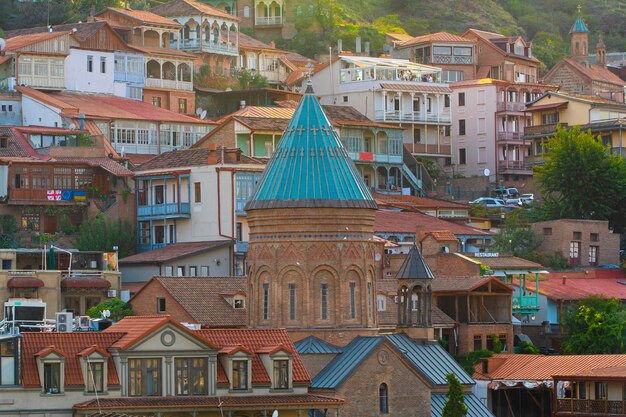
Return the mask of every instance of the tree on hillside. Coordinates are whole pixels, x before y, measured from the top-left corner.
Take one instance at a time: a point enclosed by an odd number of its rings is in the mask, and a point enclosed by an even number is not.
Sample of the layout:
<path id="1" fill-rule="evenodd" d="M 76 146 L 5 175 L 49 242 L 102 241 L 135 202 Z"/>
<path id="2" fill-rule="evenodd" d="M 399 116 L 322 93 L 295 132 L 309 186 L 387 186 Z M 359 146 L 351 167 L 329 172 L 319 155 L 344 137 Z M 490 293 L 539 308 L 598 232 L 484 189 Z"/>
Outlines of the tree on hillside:
<path id="1" fill-rule="evenodd" d="M 462 385 L 454 373 L 449 373 L 445 376 L 448 383 L 447 399 L 442 412 L 442 417 L 465 417 L 468 413 L 468 409 L 464 402 L 464 397 Z"/>
<path id="2" fill-rule="evenodd" d="M 581 132 L 579 126 L 568 130 L 562 126 L 546 144 L 545 166 L 535 166 L 535 174 L 545 198 L 546 212 L 554 213 L 562 218 L 608 220 L 614 229 L 621 232 L 626 222 L 626 163 L 620 155 L 610 153 L 610 147 L 602 145 L 601 138 L 593 136 L 590 132 Z"/>
<path id="3" fill-rule="evenodd" d="M 563 318 L 563 323 L 568 333 L 562 344 L 563 352 L 567 354 L 609 354 L 626 353 L 626 307 L 617 299 L 608 299 L 595 296 L 582 300 L 577 306 L 566 311 Z"/>

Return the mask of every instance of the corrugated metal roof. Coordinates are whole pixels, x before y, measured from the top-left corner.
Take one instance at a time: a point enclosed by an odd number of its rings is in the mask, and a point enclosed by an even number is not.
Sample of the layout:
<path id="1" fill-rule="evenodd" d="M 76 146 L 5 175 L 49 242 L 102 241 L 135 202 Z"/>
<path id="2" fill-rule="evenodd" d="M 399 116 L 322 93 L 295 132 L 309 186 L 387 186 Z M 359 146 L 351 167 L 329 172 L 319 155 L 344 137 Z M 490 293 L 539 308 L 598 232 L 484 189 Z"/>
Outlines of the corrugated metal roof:
<path id="1" fill-rule="evenodd" d="M 333 354 L 342 353 L 343 349 L 318 338 L 314 336 L 310 336 L 306 338 L 299 341 L 294 344 L 298 353 L 303 354 Z"/>
<path id="2" fill-rule="evenodd" d="M 402 353 L 410 360 L 417 369 L 435 385 L 447 385 L 446 374 L 453 372 L 462 384 L 474 384 L 475 382 L 451 356 L 437 343 L 427 343 L 415 342 L 403 333 L 388 335 L 384 336 Z"/>
<path id="3" fill-rule="evenodd" d="M 452 357 L 440 346 L 436 343 L 425 343 L 415 342 L 402 332 L 398 334 L 375 336 L 362 336 L 356 338 L 344 348 L 342 353 L 333 359 L 313 380 L 310 388 L 329 389 L 335 389 L 346 380 L 371 353 L 382 343 L 386 340 L 400 354 L 404 356 L 416 369 L 434 385 L 447 385 L 446 374 L 453 372 L 462 384 L 474 384 L 474 381 Z"/>
<path id="4" fill-rule="evenodd" d="M 315 208 L 328 207 L 376 209 L 377 206 L 369 190 L 358 173 L 312 90 L 309 86 L 280 142 L 272 156 L 251 200 L 246 204 L 246 210 L 280 208 Z"/>
<path id="5" fill-rule="evenodd" d="M 396 275 L 396 279 L 413 279 L 420 278 L 433 279 L 434 275 L 418 249 L 415 244 L 413 245 Z"/>
<path id="6" fill-rule="evenodd" d="M 494 417 L 493 413 L 473 394 L 467 392 L 464 396 L 464 402 L 468 409 L 467 417 Z M 431 396 L 431 417 L 442 417 L 447 395 L 438 393 L 433 393 Z"/>
<path id="7" fill-rule="evenodd" d="M 356 337 L 350 344 L 346 346 L 341 354 L 336 357 L 323 369 L 317 375 L 312 381 L 311 388 L 328 389 L 333 389 L 339 386 L 378 345 L 384 342 L 383 336 L 375 337 Z"/>

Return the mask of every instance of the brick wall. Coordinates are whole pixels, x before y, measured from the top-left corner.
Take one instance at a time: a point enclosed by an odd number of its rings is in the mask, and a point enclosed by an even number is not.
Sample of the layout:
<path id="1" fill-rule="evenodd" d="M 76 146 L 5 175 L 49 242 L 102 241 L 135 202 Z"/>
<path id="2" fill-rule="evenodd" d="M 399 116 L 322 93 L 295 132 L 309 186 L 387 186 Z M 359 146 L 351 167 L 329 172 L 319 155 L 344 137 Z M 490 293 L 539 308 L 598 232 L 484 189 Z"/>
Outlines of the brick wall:
<path id="1" fill-rule="evenodd" d="M 507 351 L 512 352 L 513 340 L 513 324 L 498 323 L 494 324 L 459 324 L 458 353 L 462 354 L 476 350 L 474 347 L 475 337 L 480 337 L 481 349 L 487 349 L 488 337 L 492 335 L 506 335 L 507 342 L 506 345 Z"/>
<path id="2" fill-rule="evenodd" d="M 341 415 L 350 416 L 409 416 L 422 417 L 430 416 L 430 390 L 415 373 L 409 365 L 400 358 L 396 352 L 383 343 L 363 361 L 357 369 L 333 394 L 347 401 L 341 410 Z M 388 388 L 389 414 L 383 414 L 379 412 L 379 388 L 384 382 Z"/>
<path id="3" fill-rule="evenodd" d="M 429 256 L 425 258 L 429 266 L 435 275 L 448 276 L 473 276 L 481 274 L 479 264 L 474 264 L 463 258 L 452 253 L 446 254 L 441 253 L 435 256 Z"/>
<path id="4" fill-rule="evenodd" d="M 460 252 L 460 244 L 458 240 L 456 242 L 448 241 L 443 242 L 435 239 L 435 238 L 429 235 L 422 240 L 420 244 L 422 256 L 428 256 L 437 255 L 443 253 L 442 248 L 447 245 L 450 253 Z"/>
<path id="5" fill-rule="evenodd" d="M 591 94 L 591 84 L 581 77 L 579 73 L 570 68 L 568 64 L 563 63 L 563 64 L 557 67 L 544 81 L 547 83 L 557 85 L 561 87 L 560 90 L 564 92 L 587 95 Z"/>
<path id="6" fill-rule="evenodd" d="M 311 379 L 315 378 L 315 376 L 335 358 L 336 354 L 301 354 L 300 357 Z"/>
<path id="7" fill-rule="evenodd" d="M 181 322 L 186 322 L 195 323 L 193 319 L 171 296 L 157 281 L 152 281 L 141 289 L 141 291 L 136 294 L 132 300 L 132 307 L 135 315 L 144 315 L 169 314 L 175 320 Z M 157 312 L 157 298 L 166 298 L 166 308 L 165 312 Z"/>
<path id="8" fill-rule="evenodd" d="M 235 123 L 231 120 L 224 125 L 213 131 L 207 139 L 203 144 L 203 146 L 207 146 L 210 144 L 214 144 L 218 146 L 222 146 L 228 148 L 233 148 L 237 146 L 236 136 L 234 128 Z"/>
<path id="9" fill-rule="evenodd" d="M 598 246 L 597 261 L 599 265 L 610 263 L 615 264 L 619 264 L 619 252 L 620 234 L 609 233 L 608 221 L 584 220 L 567 219 L 554 221 L 538 222 L 531 225 L 532 230 L 543 236 L 543 241 L 538 250 L 553 253 L 559 253 L 566 257 L 569 257 L 570 242 L 575 241 L 580 242 L 579 258 L 581 266 L 589 266 L 589 250 L 590 246 Z M 592 241 L 591 239 L 591 234 L 598 234 L 598 241 Z M 576 231 L 581 235 L 575 236 Z"/>

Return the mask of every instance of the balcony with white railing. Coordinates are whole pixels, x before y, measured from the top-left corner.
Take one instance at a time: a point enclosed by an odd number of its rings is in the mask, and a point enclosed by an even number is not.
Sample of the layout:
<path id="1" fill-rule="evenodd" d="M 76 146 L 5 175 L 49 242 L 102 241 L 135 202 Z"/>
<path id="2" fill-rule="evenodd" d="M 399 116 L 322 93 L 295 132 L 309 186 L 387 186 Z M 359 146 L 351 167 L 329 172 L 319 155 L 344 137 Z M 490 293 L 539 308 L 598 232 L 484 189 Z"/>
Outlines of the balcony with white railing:
<path id="1" fill-rule="evenodd" d="M 191 51 L 198 51 L 221 54 L 237 56 L 239 52 L 238 44 L 236 42 L 226 41 L 218 41 L 194 38 L 196 39 L 186 39 L 174 40 L 170 42 L 170 48 Z"/>
<path id="2" fill-rule="evenodd" d="M 449 113 L 432 113 L 412 112 L 406 113 L 398 111 L 386 111 L 380 110 L 376 111 L 375 118 L 376 121 L 395 121 L 419 123 L 444 124 L 451 124 L 451 117 Z"/>
<path id="3" fill-rule="evenodd" d="M 509 142 L 519 142 L 523 141 L 523 133 L 519 132 L 498 132 L 497 135 L 497 139 L 498 141 Z"/>
<path id="4" fill-rule="evenodd" d="M 497 105 L 497 111 L 500 112 L 504 111 L 515 112 L 521 112 L 525 110 L 525 103 L 515 102 L 498 102 Z"/>
<path id="5" fill-rule="evenodd" d="M 271 26 L 282 25 L 283 23 L 283 16 L 278 15 L 280 16 L 255 16 L 255 26 Z"/>
<path id="6" fill-rule="evenodd" d="M 145 86 L 148 87 L 161 88 L 181 90 L 192 91 L 193 89 L 193 84 L 192 82 L 173 80 L 154 78 L 145 78 Z"/>

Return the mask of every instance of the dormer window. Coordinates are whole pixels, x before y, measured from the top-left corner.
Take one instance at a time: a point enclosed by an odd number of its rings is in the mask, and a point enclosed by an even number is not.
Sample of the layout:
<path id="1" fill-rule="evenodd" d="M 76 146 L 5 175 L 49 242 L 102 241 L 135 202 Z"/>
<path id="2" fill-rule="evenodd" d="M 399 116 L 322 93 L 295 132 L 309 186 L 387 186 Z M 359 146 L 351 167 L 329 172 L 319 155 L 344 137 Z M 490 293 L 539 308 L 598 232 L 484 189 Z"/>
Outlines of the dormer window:
<path id="1" fill-rule="evenodd" d="M 0 148 L 8 148 L 8 137 L 4 136 L 2 137 L 0 137 Z"/>
<path id="2" fill-rule="evenodd" d="M 89 362 L 87 366 L 87 382 L 86 380 L 87 391 L 91 393 L 96 392 L 104 392 L 104 373 L 105 365 L 103 361 L 99 361 L 95 362 Z"/>
<path id="3" fill-rule="evenodd" d="M 237 298 L 233 300 L 233 307 L 236 309 L 244 309 L 245 307 L 245 299 L 241 298 Z"/>
<path id="4" fill-rule="evenodd" d="M 274 389 L 285 389 L 285 390 L 290 388 L 289 367 L 289 359 L 278 359 L 273 361 L 274 369 L 274 379 L 273 381 L 274 385 Z"/>
<path id="5" fill-rule="evenodd" d="M 57 394 L 61 393 L 61 362 L 53 362 L 49 363 L 43 363 L 43 387 L 44 393 L 49 394 Z"/>
<path id="6" fill-rule="evenodd" d="M 232 390 L 249 390 L 248 377 L 248 360 L 232 360 Z"/>

